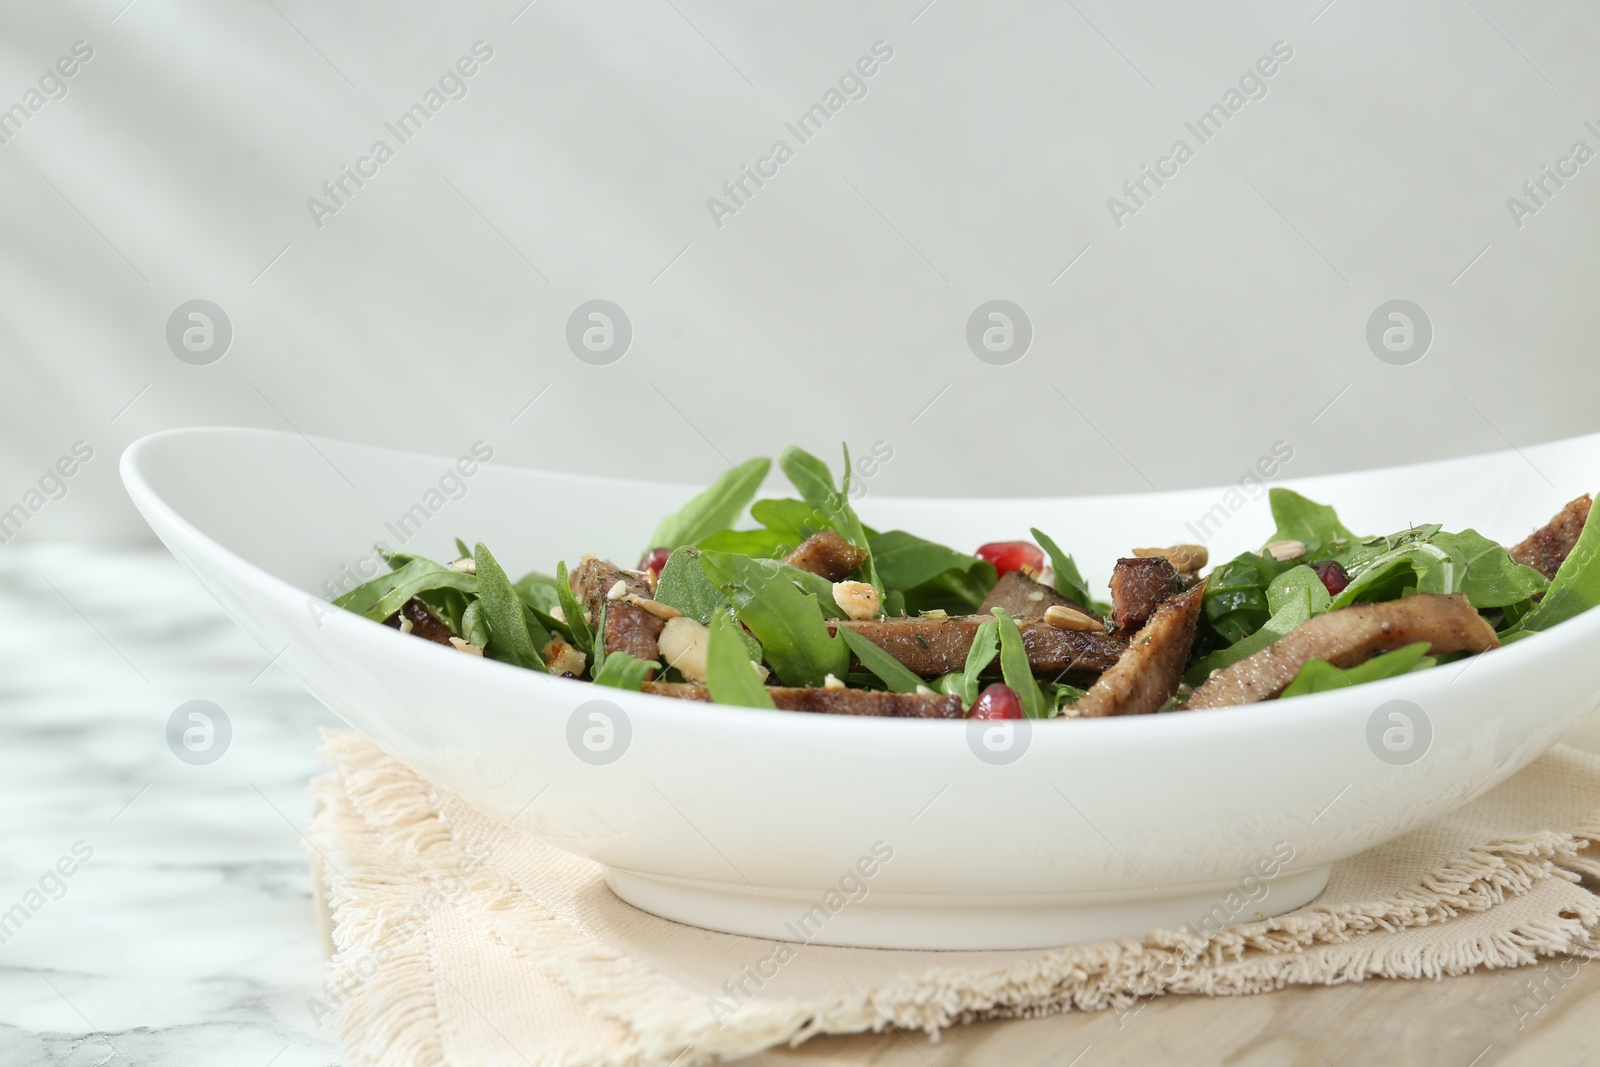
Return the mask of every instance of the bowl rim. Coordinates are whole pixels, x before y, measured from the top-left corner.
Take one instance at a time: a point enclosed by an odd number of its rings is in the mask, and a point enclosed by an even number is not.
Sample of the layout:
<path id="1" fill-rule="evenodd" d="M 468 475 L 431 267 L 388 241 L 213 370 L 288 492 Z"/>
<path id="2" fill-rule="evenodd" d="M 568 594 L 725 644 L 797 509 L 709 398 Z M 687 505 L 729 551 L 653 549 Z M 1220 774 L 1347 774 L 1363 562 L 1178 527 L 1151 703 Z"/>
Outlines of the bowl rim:
<path id="1" fill-rule="evenodd" d="M 1211 739 L 1237 732 L 1256 734 L 1367 714 L 1384 700 L 1424 694 L 1449 686 L 1481 660 L 1492 678 L 1567 654 L 1600 634 L 1600 610 L 1589 611 L 1536 636 L 1468 658 L 1454 675 L 1439 668 L 1294 698 L 1292 717 L 1278 710 L 1276 700 L 1188 712 L 1081 719 L 1059 716 L 1078 725 L 1063 735 L 1092 731 L 1088 736 L 1104 743 L 1146 743 L 1150 733 L 1181 739 L 1198 732 Z M 216 564 L 235 573 L 264 595 L 280 601 L 329 602 L 242 558 L 202 532 L 154 490 L 142 466 L 148 452 L 175 439 L 225 435 L 282 441 L 298 439 L 400 457 L 442 459 L 432 453 L 255 427 L 197 426 L 167 429 L 142 436 L 123 449 L 118 472 L 137 509 L 158 534 L 157 521 Z M 610 688 L 603 697 L 648 718 L 692 719 L 710 727 L 733 721 L 752 729 L 867 732 L 917 730 L 934 734 L 964 731 L 976 720 L 833 715 L 785 710 L 753 715 L 758 709 Z M 575 689 L 541 690 L 548 685 L 592 687 L 594 683 L 557 677 L 422 642 L 408 654 L 436 657 L 437 669 L 458 673 L 464 687 L 487 684 L 528 694 L 577 693 Z M 1227 487 L 1193 487 L 1086 496 L 984 497 L 891 497 L 905 503 L 947 503 L 960 500 L 1009 501 L 1088 501 L 1192 492 L 1225 491 Z M 341 609 L 334 609 L 318 621 L 318 629 L 331 624 L 355 641 L 405 639 L 406 634 Z M 1282 479 L 1284 485 L 1302 485 L 1320 478 L 1398 471 L 1423 471 L 1490 456 L 1508 456 L 1525 451 L 1515 448 L 1422 462 Z M 695 491 L 704 487 L 689 483 L 585 475 L 501 463 L 500 469 L 532 473 L 560 480 L 618 486 L 667 485 Z M 1598 432 L 1529 446 L 1549 449 L 1600 437 Z M 1049 730 L 1033 734 L 1030 745 L 1059 743 Z"/>

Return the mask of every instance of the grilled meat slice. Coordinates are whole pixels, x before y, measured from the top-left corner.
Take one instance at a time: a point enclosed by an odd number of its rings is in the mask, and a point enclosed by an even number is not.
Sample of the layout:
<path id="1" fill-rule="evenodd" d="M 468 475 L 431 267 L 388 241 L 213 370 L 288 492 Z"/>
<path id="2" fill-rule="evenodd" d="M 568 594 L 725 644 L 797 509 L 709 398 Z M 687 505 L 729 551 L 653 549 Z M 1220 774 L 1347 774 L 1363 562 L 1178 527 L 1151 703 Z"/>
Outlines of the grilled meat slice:
<path id="1" fill-rule="evenodd" d="M 448 626 L 434 615 L 427 605 L 415 597 L 405 603 L 401 609 L 384 621 L 384 625 L 402 629 L 400 619 L 404 617 L 410 624 L 410 633 L 421 638 L 450 647 L 450 639 L 453 635 Z"/>
<path id="2" fill-rule="evenodd" d="M 1110 582 L 1112 601 L 1112 624 L 1119 634 L 1128 635 L 1142 627 L 1162 602 L 1172 595 L 1179 585 L 1178 572 L 1164 556 L 1119 558 L 1116 562 Z"/>
<path id="3" fill-rule="evenodd" d="M 649 600 L 654 595 L 646 577 L 638 572 L 624 570 L 610 562 L 592 556 L 583 559 L 569 578 L 575 596 L 589 613 L 591 625 L 598 626 L 605 610 L 603 642 L 606 654 L 621 651 L 642 660 L 661 660 L 657 642 L 665 621 L 624 599 L 609 597 L 609 593 L 619 581 L 623 583 L 623 595 L 636 595 Z"/>
<path id="4" fill-rule="evenodd" d="M 829 627 L 846 626 L 879 646 L 914 673 L 924 677 L 933 677 L 962 668 L 978 627 L 988 616 L 952 616 L 832 622 Z M 1067 671 L 1096 674 L 1115 663 L 1126 645 L 1126 640 L 1096 631 L 1083 632 L 1060 629 L 1040 620 L 1023 618 L 1017 621 L 1029 659 L 1035 673 L 1056 675 Z M 991 668 L 998 672 L 998 661 Z"/>
<path id="5" fill-rule="evenodd" d="M 1060 594 L 1053 588 L 1037 581 L 1020 571 L 1012 571 L 1000 578 L 976 611 L 979 616 L 990 614 L 995 606 L 1004 609 L 1015 617 L 1042 617 L 1049 606 L 1059 605 L 1081 612 L 1093 618 L 1098 618 L 1093 611 Z"/>
<path id="6" fill-rule="evenodd" d="M 1214 673 L 1183 706 L 1189 710 L 1244 704 L 1277 697 L 1310 658 L 1325 659 L 1338 668 L 1353 667 L 1377 655 L 1417 641 L 1428 640 L 1432 655 L 1461 651 L 1480 653 L 1499 646 L 1497 635 L 1463 595 L 1418 594 L 1394 601 L 1352 605 L 1312 618 L 1264 650 Z"/>
<path id="7" fill-rule="evenodd" d="M 827 530 L 809 536 L 800 546 L 783 559 L 784 563 L 821 576 L 832 582 L 842 581 L 864 563 L 867 557 L 867 551 L 854 545 L 832 530 Z"/>
<path id="8" fill-rule="evenodd" d="M 1201 610 L 1205 583 L 1201 583 L 1165 600 L 1133 638 L 1116 664 L 1102 674 L 1086 694 L 1067 710 L 1068 715 L 1079 717 L 1143 714 L 1155 712 L 1176 692 L 1190 652 Z"/>
<path id="9" fill-rule="evenodd" d="M 959 697 L 936 694 L 907 694 L 855 689 L 801 688 L 769 686 L 767 692 L 779 709 L 843 715 L 920 718 L 963 718 L 963 711 Z M 642 691 L 682 699 L 710 701 L 709 693 L 705 686 L 690 683 L 646 682 Z"/>
<path id="10" fill-rule="evenodd" d="M 1517 562 L 1535 569 L 1548 579 L 1552 579 L 1576 543 L 1582 531 L 1591 507 L 1591 497 L 1587 494 L 1571 501 L 1545 525 L 1510 550 L 1510 554 Z"/>

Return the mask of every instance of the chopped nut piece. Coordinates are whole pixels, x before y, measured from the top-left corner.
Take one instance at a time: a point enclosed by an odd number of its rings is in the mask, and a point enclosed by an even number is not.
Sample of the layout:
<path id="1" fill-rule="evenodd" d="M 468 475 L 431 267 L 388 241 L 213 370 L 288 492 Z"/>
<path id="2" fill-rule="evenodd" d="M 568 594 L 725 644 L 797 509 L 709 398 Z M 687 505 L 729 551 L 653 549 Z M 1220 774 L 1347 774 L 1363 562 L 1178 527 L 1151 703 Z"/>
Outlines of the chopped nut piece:
<path id="1" fill-rule="evenodd" d="M 924 684 L 920 684 L 915 688 L 914 692 L 919 695 L 936 695 L 936 691 Z"/>
<path id="2" fill-rule="evenodd" d="M 627 594 L 627 584 L 625 580 L 619 579 L 607 590 L 606 599 L 611 600 L 616 600 L 621 598 Z"/>
<path id="3" fill-rule="evenodd" d="M 1162 548 L 1134 548 L 1133 553 L 1136 558 L 1163 557 L 1181 574 L 1195 574 L 1208 563 L 1209 553 L 1205 546 L 1185 543 Z"/>
<path id="4" fill-rule="evenodd" d="M 480 657 L 484 655 L 483 651 L 470 643 L 458 637 L 452 636 L 449 639 L 450 644 L 459 651 Z"/>
<path id="5" fill-rule="evenodd" d="M 835 603 L 851 619 L 860 621 L 877 618 L 879 609 L 879 599 L 876 589 L 868 583 L 856 581 L 834 582 L 832 587 Z"/>
<path id="6" fill-rule="evenodd" d="M 847 688 L 846 684 L 834 675 L 829 673 L 825 676 L 823 688 L 838 690 Z"/>
<path id="7" fill-rule="evenodd" d="M 547 643 L 542 650 L 548 672 L 557 675 L 570 674 L 575 677 L 580 676 L 585 669 L 587 660 L 585 654 L 557 636 Z"/>
<path id="8" fill-rule="evenodd" d="M 1052 605 L 1045 612 L 1043 616 L 1044 621 L 1060 629 L 1084 632 L 1103 630 L 1103 624 L 1093 617 L 1082 612 L 1059 605 Z"/>
<path id="9" fill-rule="evenodd" d="M 672 606 L 638 595 L 631 594 L 623 598 L 629 603 L 640 608 L 661 619 L 666 620 L 681 616 L 682 612 Z"/>
<path id="10" fill-rule="evenodd" d="M 1287 561 L 1303 557 L 1306 552 L 1306 546 L 1303 542 L 1296 540 L 1281 540 L 1268 543 L 1264 549 L 1277 561 Z"/>
<path id="11" fill-rule="evenodd" d="M 549 612 L 550 616 L 559 622 L 566 623 L 567 621 L 563 610 L 560 605 L 555 605 L 550 608 Z"/>
<path id="12" fill-rule="evenodd" d="M 706 627 L 697 621 L 684 616 L 668 619 L 658 638 L 658 647 L 667 665 L 676 668 L 687 680 L 701 682 L 706 679 L 706 662 L 709 639 L 709 633 Z"/>
<path id="13" fill-rule="evenodd" d="M 754 660 L 749 660 L 750 664 L 761 682 L 765 683 L 769 675 L 768 669 L 758 661 Z"/>
<path id="14" fill-rule="evenodd" d="M 1026 598 L 1030 601 L 1038 602 L 1043 600 L 1045 595 L 1042 590 L 1036 590 L 1026 594 Z"/>
<path id="15" fill-rule="evenodd" d="M 476 575 L 476 567 L 475 560 L 471 557 L 464 556 L 455 560 L 447 565 L 449 569 L 455 572 Z"/>

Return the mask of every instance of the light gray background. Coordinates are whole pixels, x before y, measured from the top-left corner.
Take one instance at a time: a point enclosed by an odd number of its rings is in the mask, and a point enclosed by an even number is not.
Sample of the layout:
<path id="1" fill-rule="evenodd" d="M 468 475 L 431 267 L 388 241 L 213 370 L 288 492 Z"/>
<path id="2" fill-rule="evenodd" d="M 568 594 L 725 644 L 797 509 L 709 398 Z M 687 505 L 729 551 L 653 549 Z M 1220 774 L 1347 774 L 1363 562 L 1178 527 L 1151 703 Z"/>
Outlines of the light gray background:
<path id="1" fill-rule="evenodd" d="M 1295 3 L 735 3 L 730 0 L 411 2 L 110 0 L 0 7 L 0 107 L 10 106 L 79 39 L 95 57 L 0 150 L 0 510 L 19 500 L 48 464 L 83 438 L 96 456 L 21 537 L 146 538 L 116 479 L 115 458 L 131 439 L 168 426 L 251 424 L 457 454 L 482 437 L 504 463 L 702 481 L 738 459 L 797 441 L 830 457 L 884 439 L 895 450 L 872 491 L 917 494 L 1057 494 L 1232 482 L 1280 439 L 1295 449 L 1287 476 L 1490 450 L 1597 429 L 1595 239 L 1600 230 L 1600 161 L 1590 163 L 1519 229 L 1505 202 L 1600 123 L 1600 10 L 1572 2 L 1315 0 Z M 895 51 L 855 100 L 719 230 L 705 201 L 771 144 L 879 39 Z M 337 215 L 314 225 L 305 200 L 351 163 L 480 38 L 495 56 Z M 1279 39 L 1294 57 L 1138 214 L 1114 225 L 1105 201 L 1157 157 Z M 625 307 L 635 334 L 626 357 L 608 367 L 580 363 L 564 344 L 568 314 L 594 297 Z M 1017 302 L 1033 321 L 1032 350 L 1009 367 L 980 363 L 964 342 L 968 314 L 995 297 Z M 1410 367 L 1380 363 L 1364 341 L 1372 309 L 1398 297 L 1424 307 L 1436 334 L 1427 356 Z M 164 341 L 172 309 L 198 297 L 224 307 L 235 330 L 230 352 L 211 367 L 180 363 Z"/>

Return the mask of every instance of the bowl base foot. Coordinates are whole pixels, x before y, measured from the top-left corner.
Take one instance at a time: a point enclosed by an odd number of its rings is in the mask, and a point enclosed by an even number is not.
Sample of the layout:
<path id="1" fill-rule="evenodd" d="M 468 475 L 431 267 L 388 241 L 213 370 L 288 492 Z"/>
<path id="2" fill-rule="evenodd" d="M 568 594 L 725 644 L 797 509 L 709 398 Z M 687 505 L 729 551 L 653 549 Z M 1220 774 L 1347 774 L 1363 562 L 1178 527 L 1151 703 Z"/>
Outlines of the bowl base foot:
<path id="1" fill-rule="evenodd" d="M 1270 881 L 1254 883 L 1258 899 L 1251 899 L 1237 882 L 1186 885 L 1112 893 L 1015 896 L 957 896 L 893 894 L 870 891 L 854 902 L 824 890 L 780 890 L 680 879 L 607 868 L 604 878 L 620 899 L 654 915 L 711 930 L 772 940 L 870 948 L 940 950 L 991 950 L 1048 948 L 1114 938 L 1138 938 L 1153 930 L 1186 928 L 1208 937 L 1226 925 L 1255 921 L 1292 911 L 1316 898 L 1328 881 L 1329 866 L 1283 873 Z M 827 906 L 844 900 L 842 907 L 830 912 Z"/>

